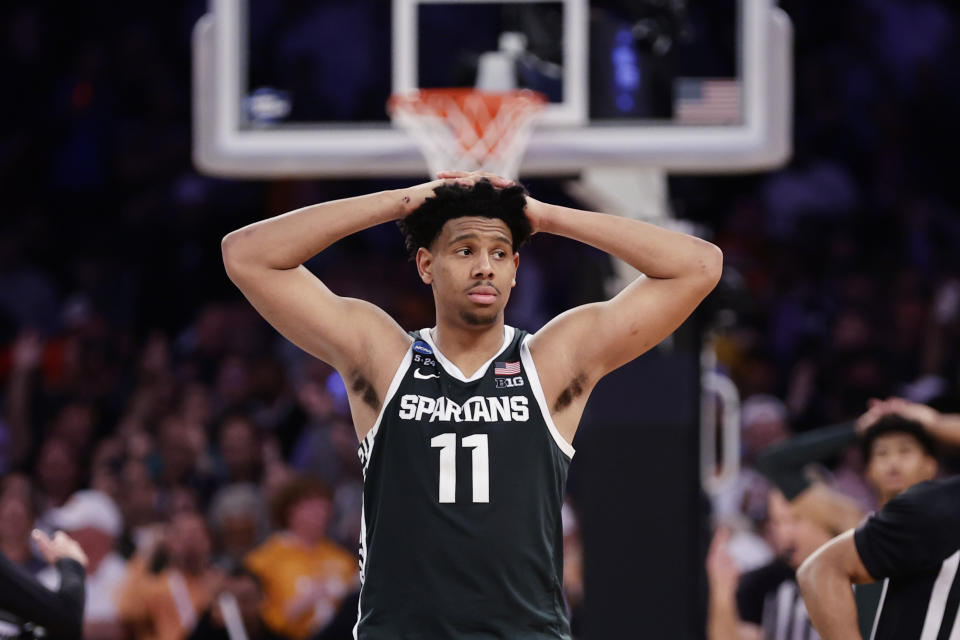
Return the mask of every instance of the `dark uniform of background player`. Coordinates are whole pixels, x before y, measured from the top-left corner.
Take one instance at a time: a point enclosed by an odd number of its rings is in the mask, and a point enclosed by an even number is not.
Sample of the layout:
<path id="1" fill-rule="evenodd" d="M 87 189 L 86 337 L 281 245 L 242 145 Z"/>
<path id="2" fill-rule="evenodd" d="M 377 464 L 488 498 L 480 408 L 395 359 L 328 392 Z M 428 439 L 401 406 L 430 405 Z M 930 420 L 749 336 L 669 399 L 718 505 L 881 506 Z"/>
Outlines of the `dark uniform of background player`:
<path id="1" fill-rule="evenodd" d="M 66 640 L 82 637 L 82 619 L 85 600 L 85 576 L 86 556 L 74 540 L 62 532 L 57 532 L 51 541 L 42 531 L 34 531 L 33 538 L 46 561 L 56 566 L 60 574 L 60 589 L 55 592 L 48 589 L 0 553 L 0 638 L 25 638 L 42 637 Z"/>
<path id="2" fill-rule="evenodd" d="M 591 390 L 601 377 L 652 347 L 678 327 L 718 281 L 723 259 L 718 249 L 700 239 L 633 220 L 541 203 L 507 179 L 478 173 L 447 172 L 431 183 L 310 206 L 236 230 L 223 239 L 222 250 L 228 275 L 260 313 L 287 338 L 337 369 L 344 378 L 366 471 L 361 549 L 363 582 L 356 633 L 359 638 L 566 638 L 570 629 L 560 602 L 562 538 L 560 503 L 573 437 Z M 365 301 L 337 296 L 301 265 L 337 240 L 373 225 L 401 219 L 421 280 L 433 289 L 437 326 L 418 334 L 426 349 L 380 309 Z M 562 235 L 613 254 L 645 274 L 610 300 L 569 309 L 529 337 L 504 325 L 504 308 L 518 276 L 519 247 L 534 232 Z M 524 380 L 509 387 L 506 377 Z"/>
<path id="3" fill-rule="evenodd" d="M 895 498 L 858 528 L 841 535 L 822 548 L 801 567 L 799 580 L 810 616 L 824 640 L 860 638 L 850 584 L 885 579 L 884 591 L 872 636 L 874 640 L 950 639 L 960 634 L 960 499 L 960 476 L 951 479 L 919 483 Z"/>

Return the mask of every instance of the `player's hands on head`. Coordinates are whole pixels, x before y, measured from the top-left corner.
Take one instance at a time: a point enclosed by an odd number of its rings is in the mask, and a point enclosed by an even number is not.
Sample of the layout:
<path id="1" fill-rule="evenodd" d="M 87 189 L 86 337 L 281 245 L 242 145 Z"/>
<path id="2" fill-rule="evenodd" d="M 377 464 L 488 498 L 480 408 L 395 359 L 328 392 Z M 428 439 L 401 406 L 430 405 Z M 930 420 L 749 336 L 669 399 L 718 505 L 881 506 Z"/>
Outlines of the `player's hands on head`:
<path id="1" fill-rule="evenodd" d="M 516 181 L 483 171 L 466 172 L 462 171 L 442 171 L 437 174 L 440 179 L 449 182 L 455 182 L 462 185 L 471 186 L 481 179 L 488 179 L 496 188 L 504 188 L 516 185 Z M 528 194 L 525 196 L 526 204 L 524 211 L 531 225 L 531 233 L 535 234 L 542 230 L 542 204 Z"/>
<path id="2" fill-rule="evenodd" d="M 883 400 L 874 398 L 868 401 L 868 410 L 855 421 L 855 431 L 861 436 L 882 418 L 888 415 L 896 415 L 919 423 L 926 429 L 930 429 L 931 425 L 935 424 L 939 416 L 939 412 L 929 406 L 896 397 L 891 397 Z"/>
<path id="3" fill-rule="evenodd" d="M 422 205 L 426 199 L 433 196 L 436 188 L 446 184 L 459 184 L 470 187 L 483 178 L 488 179 L 496 188 L 505 188 L 516 184 L 513 180 L 482 171 L 467 172 L 463 171 L 442 171 L 437 174 L 437 179 L 429 182 L 419 184 L 404 190 L 401 206 L 398 214 L 398 218 L 406 217 Z"/>
<path id="4" fill-rule="evenodd" d="M 48 563 L 53 564 L 62 559 L 72 559 L 78 561 L 85 569 L 88 564 L 87 556 L 77 542 L 62 531 L 57 531 L 52 538 L 38 528 L 32 532 L 32 538 L 36 544 L 41 554 Z"/>
<path id="5" fill-rule="evenodd" d="M 483 171 L 474 171 L 470 172 L 462 171 L 442 171 L 437 174 L 439 179 L 449 182 L 454 182 L 466 186 L 470 186 L 483 179 L 489 180 L 492 185 L 498 188 L 506 188 L 514 185 L 516 181 Z"/>

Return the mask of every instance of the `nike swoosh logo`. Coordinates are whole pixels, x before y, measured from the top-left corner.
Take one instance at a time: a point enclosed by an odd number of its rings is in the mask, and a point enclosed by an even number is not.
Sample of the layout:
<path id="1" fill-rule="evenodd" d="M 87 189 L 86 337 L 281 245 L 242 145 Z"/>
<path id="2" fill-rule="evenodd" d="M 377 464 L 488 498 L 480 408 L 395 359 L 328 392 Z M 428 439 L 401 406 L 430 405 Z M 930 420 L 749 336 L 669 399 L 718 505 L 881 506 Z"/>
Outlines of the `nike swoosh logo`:
<path id="1" fill-rule="evenodd" d="M 439 374 L 424 374 L 420 373 L 419 368 L 416 368 L 414 372 L 414 377 L 418 379 L 422 379 L 424 380 L 434 378 L 439 378 Z"/>

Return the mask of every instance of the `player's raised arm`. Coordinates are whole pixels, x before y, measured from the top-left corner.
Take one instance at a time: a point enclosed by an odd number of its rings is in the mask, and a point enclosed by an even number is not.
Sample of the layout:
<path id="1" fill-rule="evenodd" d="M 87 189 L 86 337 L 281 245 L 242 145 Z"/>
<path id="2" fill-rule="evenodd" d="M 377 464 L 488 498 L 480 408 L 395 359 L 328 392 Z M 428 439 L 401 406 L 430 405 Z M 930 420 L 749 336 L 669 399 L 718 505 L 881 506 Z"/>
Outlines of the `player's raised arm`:
<path id="1" fill-rule="evenodd" d="M 378 224 L 402 218 L 421 204 L 442 181 L 436 181 L 401 190 L 388 191 L 313 205 L 246 226 L 227 235 L 222 242 L 223 261 L 228 275 L 262 316 L 283 335 L 301 348 L 336 368 L 344 377 L 350 392 L 358 434 L 362 437 L 375 419 L 380 401 L 409 343 L 409 339 L 399 325 L 379 308 L 367 302 L 335 295 L 302 264 L 341 238 Z"/>
<path id="2" fill-rule="evenodd" d="M 650 349 L 674 331 L 717 284 L 722 270 L 722 254 L 716 246 L 695 237 L 642 222 L 608 214 L 577 210 L 544 203 L 528 197 L 526 211 L 534 230 L 556 234 L 586 243 L 623 260 L 644 274 L 609 301 L 581 306 L 561 314 L 536 333 L 531 344 L 531 351 L 541 374 L 544 390 L 559 428 L 565 437 L 572 438 L 577 421 L 558 419 L 557 414 L 585 397 L 599 378 Z"/>

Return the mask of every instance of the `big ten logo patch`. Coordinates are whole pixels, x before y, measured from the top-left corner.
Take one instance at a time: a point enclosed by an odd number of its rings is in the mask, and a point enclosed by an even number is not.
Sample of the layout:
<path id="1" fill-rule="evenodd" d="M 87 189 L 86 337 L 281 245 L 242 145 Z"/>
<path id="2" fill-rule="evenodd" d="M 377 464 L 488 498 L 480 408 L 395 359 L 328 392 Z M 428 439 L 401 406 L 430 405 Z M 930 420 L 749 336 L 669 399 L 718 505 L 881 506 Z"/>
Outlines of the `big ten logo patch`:
<path id="1" fill-rule="evenodd" d="M 424 355 L 417 354 L 415 353 L 413 357 L 414 362 L 420 364 L 425 367 L 433 367 L 437 365 L 436 361 L 433 357 Z"/>
<path id="2" fill-rule="evenodd" d="M 502 377 L 494 378 L 495 388 L 499 389 L 521 387 L 525 384 L 522 376 L 517 376 L 513 377 Z"/>

